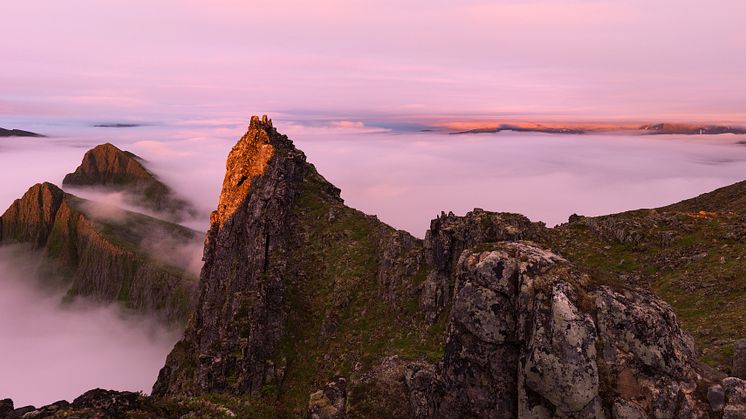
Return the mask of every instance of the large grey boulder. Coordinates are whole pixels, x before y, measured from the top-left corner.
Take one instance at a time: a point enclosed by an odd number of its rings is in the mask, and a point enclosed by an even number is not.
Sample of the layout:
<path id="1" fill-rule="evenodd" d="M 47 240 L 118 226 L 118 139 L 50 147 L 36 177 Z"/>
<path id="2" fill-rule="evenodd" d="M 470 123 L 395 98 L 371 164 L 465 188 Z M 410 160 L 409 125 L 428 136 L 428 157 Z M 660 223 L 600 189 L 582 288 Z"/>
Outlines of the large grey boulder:
<path id="1" fill-rule="evenodd" d="M 464 251 L 457 262 L 451 315 L 443 360 L 433 366 L 413 365 L 406 374 L 413 415 L 417 417 L 448 418 L 470 417 L 573 418 L 689 418 L 708 417 L 714 410 L 699 389 L 711 383 L 698 374 L 692 339 L 680 329 L 670 306 L 645 291 L 634 289 L 616 289 L 592 284 L 589 277 L 579 272 L 562 257 L 528 242 L 502 242 Z M 730 384 L 732 389 L 723 391 L 723 412 L 738 412 L 741 407 L 737 384 Z"/>

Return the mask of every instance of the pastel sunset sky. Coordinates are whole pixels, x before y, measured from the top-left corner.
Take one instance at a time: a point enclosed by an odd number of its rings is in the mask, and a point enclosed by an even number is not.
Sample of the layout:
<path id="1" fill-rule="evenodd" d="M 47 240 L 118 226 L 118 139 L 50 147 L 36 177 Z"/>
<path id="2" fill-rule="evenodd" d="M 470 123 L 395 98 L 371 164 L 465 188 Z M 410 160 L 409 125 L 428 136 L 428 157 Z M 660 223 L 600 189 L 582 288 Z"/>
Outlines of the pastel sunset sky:
<path id="1" fill-rule="evenodd" d="M 465 118 L 624 120 L 687 119 L 724 122 L 746 122 L 746 2 L 739 0 L 697 1 L 692 0 L 442 1 L 285 0 L 256 2 L 225 0 L 114 0 L 4 1 L 1 7 L 0 121 L 21 117 L 172 121 L 192 118 L 217 119 L 264 113 L 310 119 L 375 120 L 393 122 L 421 122 Z"/>

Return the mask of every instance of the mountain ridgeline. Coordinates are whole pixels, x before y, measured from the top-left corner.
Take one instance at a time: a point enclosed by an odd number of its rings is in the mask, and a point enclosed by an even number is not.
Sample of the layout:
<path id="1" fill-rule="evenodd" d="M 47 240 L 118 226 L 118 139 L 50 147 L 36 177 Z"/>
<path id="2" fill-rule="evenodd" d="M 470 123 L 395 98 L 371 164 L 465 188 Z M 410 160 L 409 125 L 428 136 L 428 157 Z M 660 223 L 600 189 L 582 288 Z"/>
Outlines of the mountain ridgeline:
<path id="1" fill-rule="evenodd" d="M 80 165 L 75 171 L 66 175 L 63 181 L 63 186 L 77 188 L 94 187 L 109 191 L 124 192 L 127 203 L 153 211 L 157 214 L 166 218 L 170 221 L 180 222 L 187 217 L 196 217 L 196 211 L 189 202 L 179 197 L 172 189 L 161 181 L 143 165 L 144 160 L 132 153 L 122 150 L 109 143 L 97 146 L 86 152 Z"/>
<path id="2" fill-rule="evenodd" d="M 196 305 L 183 337 L 169 355 L 150 396 L 94 390 L 69 403 L 60 403 L 34 410 L 41 416 L 85 415 L 154 417 L 461 418 L 746 418 L 746 382 L 739 368 L 745 355 L 736 340 L 744 335 L 743 311 L 746 223 L 738 196 L 742 183 L 669 207 L 593 218 L 573 215 L 568 223 L 552 229 L 519 215 L 475 210 L 463 216 L 441 213 L 422 240 L 345 205 L 339 189 L 324 179 L 287 137 L 277 132 L 268 118 L 252 117 L 248 131 L 230 151 L 218 209 L 211 214 Z M 18 216 L 29 226 L 20 230 L 10 224 L 3 234 L 23 236 L 23 240 L 43 244 L 51 216 Z M 62 199 L 50 192 L 38 207 L 55 208 Z M 10 401 L 4 401 L 6 411 L 14 412 Z"/>
<path id="3" fill-rule="evenodd" d="M 0 217 L 0 244 L 20 243 L 43 255 L 47 272 L 41 275 L 44 285 L 66 289 L 65 301 L 71 301 L 79 297 L 107 304 L 115 302 L 130 311 L 152 314 L 168 323 L 185 323 L 195 304 L 197 279 L 187 268 L 186 256 L 182 255 L 185 244 L 201 242 L 200 233 L 168 221 L 77 197 L 50 183 L 41 183 L 33 186 Z M 191 205 L 176 197 L 172 190 L 145 168 L 140 158 L 107 143 L 88 150 L 79 168 L 66 176 L 63 183 L 68 186 L 101 188 L 110 191 L 124 191 L 132 203 L 148 208 L 161 218 L 174 219 L 192 210 Z"/>
<path id="4" fill-rule="evenodd" d="M 447 213 L 434 220 L 424 242 L 344 205 L 337 189 L 326 181 L 270 120 L 253 117 L 248 132 L 230 152 L 219 208 L 211 217 L 196 313 L 184 336 L 169 357 L 153 389 L 156 397 L 221 393 L 258 397 L 276 408 L 278 415 L 308 415 L 312 417 L 561 417 L 704 417 L 737 411 L 744 413 L 744 382 L 699 363 L 692 338 L 681 329 L 670 306 L 650 292 L 623 282 L 598 282 L 584 269 L 549 248 L 564 235 L 518 215 L 474 211 L 461 218 Z"/>
<path id="5" fill-rule="evenodd" d="M 165 236 L 174 242 L 197 241 L 200 235 L 192 230 L 143 215 L 99 205 L 64 192 L 52 183 L 36 184 L 9 207 L 0 219 L 0 244 L 19 243 L 42 252 L 54 273 L 44 275 L 47 286 L 65 286 L 67 301 L 79 296 L 105 303 L 118 302 L 127 309 L 154 314 L 167 322 L 184 322 L 194 305 L 196 281 L 182 266 L 157 259 L 144 245 L 149 242 L 159 246 Z"/>

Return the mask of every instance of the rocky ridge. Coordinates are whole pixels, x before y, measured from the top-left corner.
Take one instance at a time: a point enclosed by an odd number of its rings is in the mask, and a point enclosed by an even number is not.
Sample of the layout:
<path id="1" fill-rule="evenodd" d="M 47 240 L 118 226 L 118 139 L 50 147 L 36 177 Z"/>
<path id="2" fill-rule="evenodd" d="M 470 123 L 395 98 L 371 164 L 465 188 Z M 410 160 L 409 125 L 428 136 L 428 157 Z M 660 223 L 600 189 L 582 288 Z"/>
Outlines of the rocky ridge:
<path id="1" fill-rule="evenodd" d="M 162 182 L 144 166 L 144 160 L 133 153 L 121 150 L 109 142 L 95 147 L 86 152 L 81 163 L 74 172 L 67 174 L 63 180 L 63 187 L 94 187 L 106 190 L 128 193 L 125 197 L 128 203 L 148 209 L 162 215 L 169 220 L 178 222 L 187 217 L 196 217 L 196 210 L 185 200 L 177 196 L 171 188 Z"/>
<path id="2" fill-rule="evenodd" d="M 680 239 L 711 224 L 711 214 L 647 210 L 637 213 L 595 218 L 575 216 L 567 224 L 551 230 L 520 215 L 475 210 L 461 217 L 445 213 L 433 221 L 424 241 L 392 228 L 374 218 L 344 205 L 338 189 L 325 180 L 288 138 L 278 133 L 268 118 L 252 117 L 249 129 L 229 155 L 220 203 L 211 216 L 197 306 L 185 333 L 168 358 L 150 397 L 126 413 L 152 417 L 210 414 L 225 417 L 307 417 L 314 418 L 387 417 L 454 418 L 460 417 L 611 418 L 746 418 L 746 382 L 701 364 L 692 338 L 680 326 L 673 307 L 648 290 L 657 288 L 634 274 L 647 261 L 637 256 L 633 270 L 616 258 L 656 252 L 653 242 L 673 249 Z M 721 233 L 736 233 L 727 244 L 738 249 L 740 215 L 730 213 Z M 59 417 L 72 411 L 67 407 L 55 410 Z M 41 221 L 31 231 L 46 231 Z M 684 276 L 686 271 L 677 266 L 672 269 Z"/>

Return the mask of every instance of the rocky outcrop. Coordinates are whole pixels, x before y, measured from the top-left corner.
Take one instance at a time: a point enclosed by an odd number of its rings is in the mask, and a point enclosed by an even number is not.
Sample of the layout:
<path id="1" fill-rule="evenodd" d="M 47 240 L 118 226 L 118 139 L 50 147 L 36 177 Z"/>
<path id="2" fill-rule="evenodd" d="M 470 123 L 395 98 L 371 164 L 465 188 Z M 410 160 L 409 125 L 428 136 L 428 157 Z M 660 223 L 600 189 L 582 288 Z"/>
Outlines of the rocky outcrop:
<path id="1" fill-rule="evenodd" d="M 310 395 L 308 406 L 308 412 L 306 416 L 309 419 L 343 419 L 347 418 L 346 411 L 347 394 L 346 387 L 346 380 L 342 377 L 336 377 L 322 388 Z"/>
<path id="2" fill-rule="evenodd" d="M 219 208 L 212 216 L 197 312 L 185 336 L 170 355 L 153 390 L 158 397 L 215 392 L 258 395 L 270 387 L 290 412 L 315 417 L 375 416 L 428 417 L 699 417 L 739 408 L 738 385 L 726 382 L 697 363 L 691 339 L 680 329 L 670 307 L 646 291 L 598 285 L 566 259 L 531 241 L 546 243 L 552 241 L 548 229 L 521 216 L 476 210 L 463 217 L 444 214 L 433 222 L 424 243 L 343 205 L 338 190 L 324 180 L 286 138 L 277 133 L 269 120 L 253 118 L 248 132 L 231 151 Z M 402 346 L 431 352 L 439 346 L 444 350 L 437 363 L 397 348 Z M 444 318 L 447 332 L 443 340 L 431 346 L 431 341 Z M 303 403 L 302 413 L 294 409 L 294 403 Z"/>
<path id="3" fill-rule="evenodd" d="M 285 136 L 278 134 L 269 120 L 252 118 L 248 131 L 230 153 L 225 181 L 218 210 L 213 213 L 205 253 L 205 264 L 201 278 L 201 294 L 196 314 L 183 339 L 170 354 L 154 388 L 155 395 L 200 394 L 217 391 L 238 394 L 257 394 L 271 387 L 294 414 L 305 415 L 310 393 L 331 379 L 336 371 L 346 374 L 354 370 L 361 372 L 385 353 L 386 347 L 378 345 L 373 356 L 370 351 L 374 341 L 398 340 L 418 349 L 427 332 L 417 313 L 418 285 L 424 275 L 421 241 L 404 232 L 398 232 L 377 219 L 345 206 L 336 187 L 326 181 Z"/>
<path id="4" fill-rule="evenodd" d="M 185 335 L 170 354 L 154 388 L 154 395 L 165 398 L 216 392 L 270 398 L 288 414 L 312 417 L 619 417 L 709 417 L 741 410 L 742 381 L 720 375 L 698 363 L 692 339 L 681 330 L 670 306 L 647 291 L 631 287 L 602 285 L 573 263 L 547 248 L 555 238 L 547 227 L 515 214 L 491 213 L 477 209 L 463 217 L 445 213 L 433 222 L 424 242 L 382 224 L 379 220 L 344 206 L 337 189 L 324 180 L 285 136 L 278 134 L 269 120 L 253 117 L 247 133 L 231 151 L 218 210 L 213 213 L 205 253 L 199 305 Z"/>
<path id="5" fill-rule="evenodd" d="M 13 400 L 7 399 L 0 402 L 0 418 L 7 419 L 28 419 L 84 417 L 107 418 L 131 417 L 130 415 L 147 418 L 161 417 L 162 410 L 153 405 L 147 396 L 133 392 L 120 392 L 109 390 L 95 389 L 89 391 L 78 397 L 71 403 L 64 400 L 40 407 L 27 406 L 13 410 Z"/>
<path id="6" fill-rule="evenodd" d="M 63 181 L 63 187 L 97 187 L 109 190 L 127 192 L 126 199 L 130 204 L 152 210 L 170 220 L 179 222 L 187 216 L 196 216 L 196 211 L 191 204 L 176 195 L 172 189 L 161 181 L 144 166 L 144 160 L 132 153 L 122 150 L 109 143 L 97 146 L 85 153 L 81 164 L 74 172 L 67 174 Z"/>
<path id="7" fill-rule="evenodd" d="M 527 218 L 518 214 L 488 212 L 481 209 L 476 209 L 462 217 L 456 216 L 452 213 L 443 213 L 437 218 L 433 220 L 425 238 L 425 252 L 427 264 L 431 269 L 422 288 L 420 306 L 429 322 L 434 322 L 445 306 L 449 303 L 455 264 L 463 251 L 478 244 L 507 240 L 536 239 L 541 236 L 545 229 L 543 223 L 533 223 Z"/>
<path id="8" fill-rule="evenodd" d="M 54 267 L 55 274 L 45 278 L 50 285 L 62 284 L 67 288 L 67 300 L 80 296 L 104 303 L 119 302 L 123 307 L 142 312 L 153 313 L 167 321 L 184 322 L 194 306 L 196 279 L 181 266 L 175 266 L 176 262 L 158 259 L 159 250 L 167 253 L 172 250 L 169 246 L 199 240 L 199 234 L 186 228 L 142 215 L 114 209 L 114 214 L 106 217 L 98 215 L 96 204 L 65 193 L 50 183 L 33 185 L 21 199 L 16 200 L 0 218 L 0 243 L 28 243 L 32 248 L 42 250 Z"/>
<path id="9" fill-rule="evenodd" d="M 716 383 L 699 372 L 691 337 L 681 331 L 669 306 L 645 291 L 616 289 L 595 286 L 561 257 L 528 243 L 501 243 L 488 250 L 463 252 L 459 262 L 455 295 L 443 362 L 431 367 L 413 366 L 406 375 L 415 417 L 668 417 L 709 417 L 714 411 L 703 392 Z M 743 388 L 728 379 L 731 386 L 734 395 Z M 733 396 L 733 406 L 737 405 L 738 396 Z"/>

